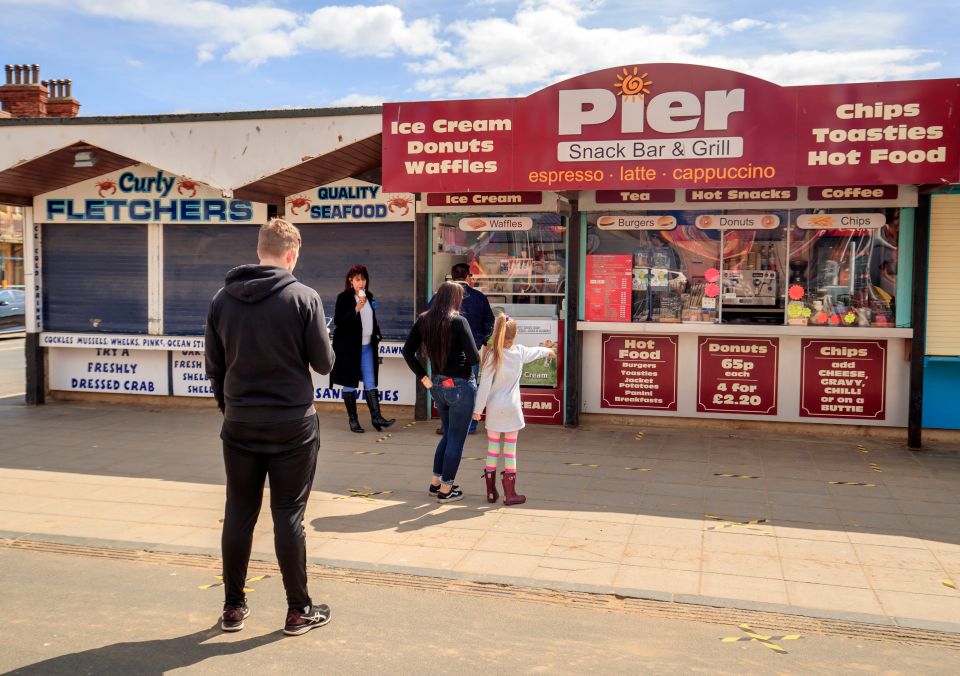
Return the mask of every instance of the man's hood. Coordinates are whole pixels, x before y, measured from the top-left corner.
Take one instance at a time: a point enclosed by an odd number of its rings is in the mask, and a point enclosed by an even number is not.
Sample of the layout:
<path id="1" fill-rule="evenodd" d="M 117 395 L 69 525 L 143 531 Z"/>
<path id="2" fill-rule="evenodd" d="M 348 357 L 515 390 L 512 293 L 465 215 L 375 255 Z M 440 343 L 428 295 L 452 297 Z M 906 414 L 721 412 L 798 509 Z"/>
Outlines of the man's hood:
<path id="1" fill-rule="evenodd" d="M 258 303 L 296 281 L 295 277 L 287 270 L 278 266 L 249 264 L 237 267 L 229 271 L 226 277 L 224 289 L 228 294 L 241 301 L 248 303 Z"/>

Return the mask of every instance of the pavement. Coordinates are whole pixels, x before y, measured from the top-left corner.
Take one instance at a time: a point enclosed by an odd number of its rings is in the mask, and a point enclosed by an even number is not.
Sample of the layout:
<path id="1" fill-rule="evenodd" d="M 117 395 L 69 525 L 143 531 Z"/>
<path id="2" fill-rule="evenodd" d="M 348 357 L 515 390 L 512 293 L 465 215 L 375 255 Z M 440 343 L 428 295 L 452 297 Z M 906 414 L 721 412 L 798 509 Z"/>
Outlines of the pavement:
<path id="1" fill-rule="evenodd" d="M 0 616 L 0 672 L 29 676 L 53 674 L 156 675 L 167 673 L 234 674 L 501 674 L 506 673 L 709 674 L 864 673 L 949 675 L 960 672 L 959 643 L 902 640 L 824 631 L 795 617 L 749 618 L 699 613 L 693 618 L 666 616 L 620 602 L 590 604 L 569 596 L 513 593 L 490 586 L 393 584 L 382 575 L 360 581 L 330 574 L 310 579 L 314 596 L 332 606 L 332 623 L 298 637 L 284 637 L 280 631 L 284 615 L 283 590 L 275 569 L 266 566 L 251 572 L 248 593 L 251 613 L 242 632 L 226 635 L 215 625 L 221 599 L 214 559 L 204 561 L 182 555 L 135 554 L 79 547 L 80 555 L 46 545 L 41 552 L 20 542 L 22 549 L 0 546 L 0 568 L 3 572 L 3 612 Z"/>
<path id="2" fill-rule="evenodd" d="M 25 372 L 24 339 L 16 336 L 0 334 L 0 396 L 18 395 L 22 397 L 25 391 L 24 380 Z"/>
<path id="3" fill-rule="evenodd" d="M 591 423 L 577 429 L 531 425 L 520 435 L 518 487 L 529 499 L 522 507 L 485 503 L 482 477 L 484 434 L 470 436 L 458 480 L 469 497 L 453 505 L 439 505 L 427 495 L 436 424 L 402 419 L 385 433 L 350 434 L 340 410 L 321 411 L 322 444 L 318 471 L 305 522 L 310 560 L 323 565 L 726 607 L 731 607 L 954 632 L 960 631 L 960 456 L 950 448 L 914 454 L 894 441 L 816 434 L 738 432 L 704 427 L 644 428 Z M 0 399 L 0 535 L 16 540 L 94 544 L 98 546 L 217 555 L 224 498 L 224 477 L 218 437 L 219 415 L 215 409 L 177 409 L 143 406 L 65 403 L 28 408 L 15 396 Z M 254 559 L 275 561 L 269 514 L 262 514 L 254 542 Z"/>

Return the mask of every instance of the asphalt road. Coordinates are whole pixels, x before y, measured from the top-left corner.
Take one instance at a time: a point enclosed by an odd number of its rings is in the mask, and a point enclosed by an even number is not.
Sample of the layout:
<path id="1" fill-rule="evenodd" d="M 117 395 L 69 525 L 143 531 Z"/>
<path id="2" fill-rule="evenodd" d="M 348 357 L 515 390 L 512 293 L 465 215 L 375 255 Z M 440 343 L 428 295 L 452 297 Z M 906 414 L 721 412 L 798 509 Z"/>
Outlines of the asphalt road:
<path id="1" fill-rule="evenodd" d="M 24 393 L 25 388 L 24 338 L 4 338 L 0 335 L 0 399 Z"/>
<path id="2" fill-rule="evenodd" d="M 333 621 L 301 637 L 286 637 L 279 631 L 285 610 L 280 579 L 275 576 L 249 582 L 252 613 L 243 632 L 223 635 L 216 625 L 223 596 L 213 570 L 176 559 L 121 560 L 104 551 L 97 555 L 16 549 L 0 540 L 0 608 L 0 671 L 18 674 L 160 674 L 165 672 L 216 674 L 258 673 L 393 674 L 499 674 L 508 673 L 604 674 L 670 673 L 751 674 L 833 673 L 960 674 L 960 649 L 815 635 L 775 641 L 787 652 L 781 655 L 755 641 L 721 642 L 724 637 L 746 637 L 739 627 L 587 607 L 529 601 L 505 588 L 482 598 L 449 591 L 369 584 L 348 578 L 311 581 L 314 598 L 332 605 Z M 790 626 L 754 628 L 765 635 L 790 634 Z"/>

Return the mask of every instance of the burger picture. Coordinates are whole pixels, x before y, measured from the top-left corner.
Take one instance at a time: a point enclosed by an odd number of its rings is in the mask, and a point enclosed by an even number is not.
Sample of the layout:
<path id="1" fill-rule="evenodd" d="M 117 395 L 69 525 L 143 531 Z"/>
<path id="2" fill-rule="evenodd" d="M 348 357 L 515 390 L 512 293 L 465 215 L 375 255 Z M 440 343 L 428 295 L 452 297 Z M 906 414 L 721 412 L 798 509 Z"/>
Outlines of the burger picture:
<path id="1" fill-rule="evenodd" d="M 603 215 L 605 216 L 600 216 L 597 220 L 598 227 L 603 228 L 608 228 L 613 227 L 616 223 L 616 218 L 608 215 Z"/>

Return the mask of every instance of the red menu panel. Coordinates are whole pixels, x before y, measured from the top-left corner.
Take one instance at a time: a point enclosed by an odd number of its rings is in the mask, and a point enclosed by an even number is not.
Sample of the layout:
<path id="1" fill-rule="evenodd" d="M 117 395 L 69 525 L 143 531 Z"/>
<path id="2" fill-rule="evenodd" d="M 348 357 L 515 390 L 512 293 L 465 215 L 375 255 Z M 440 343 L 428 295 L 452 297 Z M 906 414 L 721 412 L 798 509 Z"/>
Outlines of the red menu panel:
<path id="1" fill-rule="evenodd" d="M 655 409 L 677 411 L 677 358 L 678 336 L 666 336 L 602 334 L 601 408 Z"/>
<path id="2" fill-rule="evenodd" d="M 610 321 L 629 322 L 631 318 L 632 272 L 632 255 L 588 255 L 586 265 L 586 283 L 584 316 L 587 321 Z"/>
<path id="3" fill-rule="evenodd" d="M 801 384 L 800 417 L 854 418 L 880 420 L 885 419 L 886 367 L 887 340 L 837 340 L 803 339 L 801 343 Z"/>
<path id="4" fill-rule="evenodd" d="M 738 338 L 699 337 L 698 393 L 697 412 L 742 413 L 764 415 L 777 415 L 778 353 L 778 338 L 751 339 Z"/>

